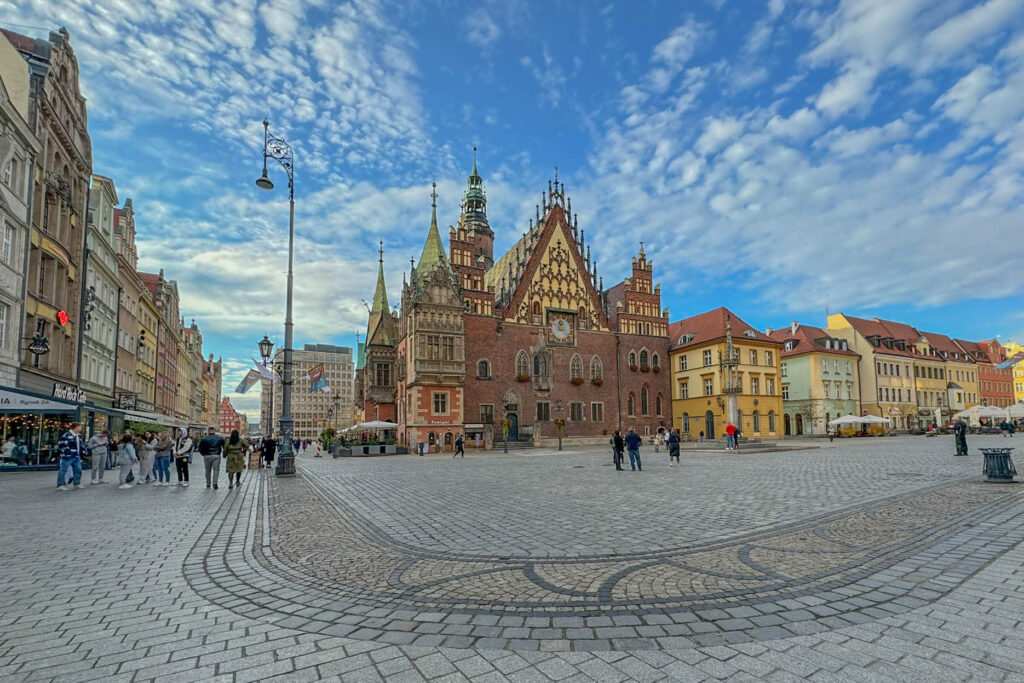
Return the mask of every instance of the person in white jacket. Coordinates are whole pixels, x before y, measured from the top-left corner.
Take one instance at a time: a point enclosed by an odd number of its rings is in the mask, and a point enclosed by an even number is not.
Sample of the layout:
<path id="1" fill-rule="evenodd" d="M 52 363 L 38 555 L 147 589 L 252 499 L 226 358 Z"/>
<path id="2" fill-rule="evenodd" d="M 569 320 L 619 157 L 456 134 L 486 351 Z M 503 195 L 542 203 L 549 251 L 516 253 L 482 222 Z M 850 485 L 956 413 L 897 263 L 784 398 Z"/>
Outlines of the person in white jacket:
<path id="1" fill-rule="evenodd" d="M 117 452 L 117 460 L 119 467 L 119 489 L 127 489 L 132 488 L 132 484 L 128 483 L 128 478 L 132 471 L 133 467 L 138 461 L 135 446 L 131 435 L 126 434 L 122 437 L 120 446 Z"/>
<path id="2" fill-rule="evenodd" d="M 180 428 L 179 432 L 179 436 L 175 444 L 174 452 L 177 477 L 179 486 L 184 487 L 189 487 L 189 461 L 194 450 L 194 443 L 192 439 L 185 428 Z"/>

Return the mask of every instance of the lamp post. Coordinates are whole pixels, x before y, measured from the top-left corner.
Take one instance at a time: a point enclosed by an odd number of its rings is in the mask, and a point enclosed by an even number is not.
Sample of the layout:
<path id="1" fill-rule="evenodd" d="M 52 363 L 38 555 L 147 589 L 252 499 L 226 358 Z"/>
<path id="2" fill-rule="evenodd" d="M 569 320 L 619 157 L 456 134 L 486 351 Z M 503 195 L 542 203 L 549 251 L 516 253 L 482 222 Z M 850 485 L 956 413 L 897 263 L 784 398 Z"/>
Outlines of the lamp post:
<path id="1" fill-rule="evenodd" d="M 266 334 L 257 344 L 264 368 L 272 368 L 271 363 L 271 358 L 274 344 Z M 270 388 L 270 399 L 268 416 L 266 425 L 261 425 L 261 429 L 265 427 L 267 438 L 273 438 L 274 406 L 274 388 L 272 382 Z"/>
<path id="2" fill-rule="evenodd" d="M 294 213 L 295 209 L 294 190 L 294 159 L 293 150 L 284 139 L 269 134 L 269 122 L 265 119 L 263 123 L 264 127 L 263 169 L 261 177 L 256 180 L 256 185 L 263 190 L 272 190 L 274 186 L 268 175 L 267 168 L 267 159 L 272 158 L 278 161 L 284 169 L 288 177 L 289 199 L 289 230 L 288 257 L 284 351 L 284 363 L 282 381 L 282 415 L 279 422 L 280 439 L 276 475 L 291 475 L 295 473 L 292 441 L 293 421 L 291 414 L 293 325 L 292 315 L 293 305 Z"/>

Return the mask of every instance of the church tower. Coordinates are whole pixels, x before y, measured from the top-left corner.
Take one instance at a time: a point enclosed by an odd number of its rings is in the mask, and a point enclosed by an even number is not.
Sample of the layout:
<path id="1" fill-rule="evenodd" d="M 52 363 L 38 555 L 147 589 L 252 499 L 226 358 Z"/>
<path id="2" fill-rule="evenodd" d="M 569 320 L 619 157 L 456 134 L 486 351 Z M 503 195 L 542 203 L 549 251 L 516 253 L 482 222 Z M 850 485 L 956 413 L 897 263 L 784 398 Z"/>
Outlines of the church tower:
<path id="1" fill-rule="evenodd" d="M 467 313 L 489 315 L 493 314 L 493 292 L 485 286 L 485 274 L 494 265 L 493 252 L 494 234 L 489 225 L 483 181 L 478 172 L 475 146 L 472 172 L 467 179 L 467 188 L 463 196 L 461 211 L 457 226 L 449 229 L 449 244 L 451 256 L 451 266 L 458 276 L 464 297 Z"/>
<path id="2" fill-rule="evenodd" d="M 400 436 L 409 447 L 427 443 L 431 451 L 453 449 L 455 438 L 462 433 L 464 426 L 463 386 L 465 381 L 464 299 L 460 279 L 447 258 L 437 224 L 436 183 L 432 193 L 432 215 L 430 227 L 419 261 L 412 269 L 409 281 L 403 289 L 402 306 L 402 319 L 404 334 L 400 347 Z M 483 226 L 489 232 L 485 216 Z"/>
<path id="3" fill-rule="evenodd" d="M 379 263 L 376 287 L 372 304 L 370 308 L 365 345 L 365 364 L 362 377 L 364 407 L 364 418 L 369 421 L 376 420 L 396 421 L 396 374 L 397 346 L 399 337 L 398 324 L 390 309 L 387 296 L 383 268 L 383 248 L 381 243 L 379 253 Z"/>

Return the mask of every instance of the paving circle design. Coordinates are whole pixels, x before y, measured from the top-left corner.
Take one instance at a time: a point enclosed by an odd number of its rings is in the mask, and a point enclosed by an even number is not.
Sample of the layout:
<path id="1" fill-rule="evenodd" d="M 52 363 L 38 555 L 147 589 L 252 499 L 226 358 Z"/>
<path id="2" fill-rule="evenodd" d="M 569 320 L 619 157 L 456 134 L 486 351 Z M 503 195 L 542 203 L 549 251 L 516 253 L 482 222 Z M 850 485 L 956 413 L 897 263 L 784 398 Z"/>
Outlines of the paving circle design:
<path id="1" fill-rule="evenodd" d="M 685 647 L 791 636 L 860 623 L 928 604 L 1022 538 L 1022 496 L 1016 487 L 965 481 L 934 487 L 804 521 L 737 536 L 652 552 L 570 557 L 512 557 L 427 551 L 395 540 L 345 505 L 337 494 L 303 477 L 280 479 L 255 475 L 205 530 L 185 564 L 186 578 L 201 595 L 230 609 L 291 628 L 403 644 L 536 649 L 545 641 L 566 641 L 572 649 L 621 649 Z"/>

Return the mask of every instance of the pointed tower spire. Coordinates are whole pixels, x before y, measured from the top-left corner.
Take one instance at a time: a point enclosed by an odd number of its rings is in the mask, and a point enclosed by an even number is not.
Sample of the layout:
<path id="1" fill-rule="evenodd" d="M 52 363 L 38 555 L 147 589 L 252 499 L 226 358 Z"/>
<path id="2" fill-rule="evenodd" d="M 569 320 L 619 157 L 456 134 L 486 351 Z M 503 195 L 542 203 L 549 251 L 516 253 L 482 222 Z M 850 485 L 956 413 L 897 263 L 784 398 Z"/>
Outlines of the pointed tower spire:
<path id="1" fill-rule="evenodd" d="M 437 194 L 435 181 L 432 185 L 432 216 L 428 235 L 416 267 L 416 274 L 421 277 L 425 275 L 437 265 L 442 264 L 450 273 L 450 267 L 437 225 L 436 204 Z"/>
<path id="2" fill-rule="evenodd" d="M 386 291 L 383 267 L 383 242 L 379 241 L 379 261 L 377 281 L 373 302 L 371 309 L 371 314 L 389 311 L 388 300 Z"/>

